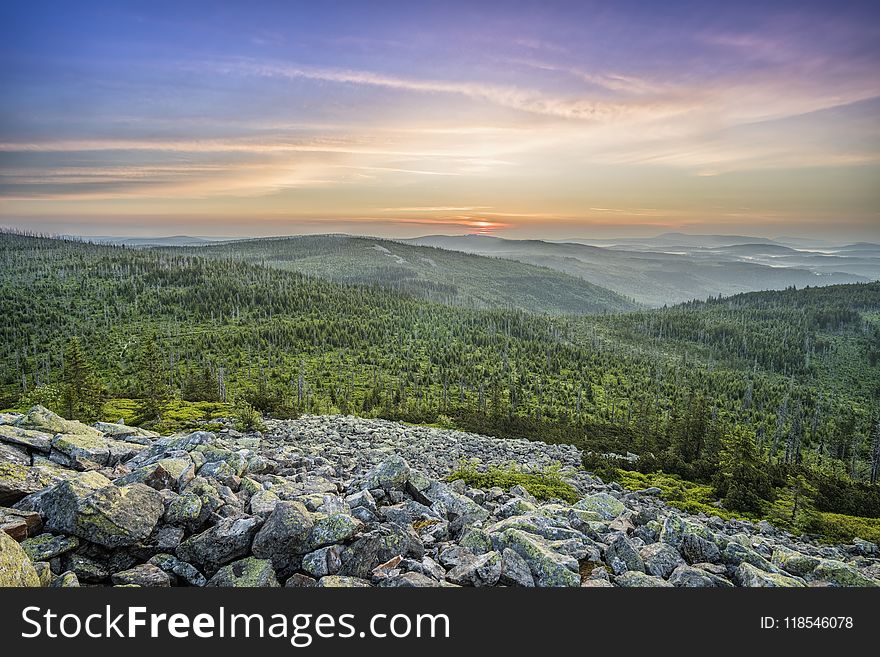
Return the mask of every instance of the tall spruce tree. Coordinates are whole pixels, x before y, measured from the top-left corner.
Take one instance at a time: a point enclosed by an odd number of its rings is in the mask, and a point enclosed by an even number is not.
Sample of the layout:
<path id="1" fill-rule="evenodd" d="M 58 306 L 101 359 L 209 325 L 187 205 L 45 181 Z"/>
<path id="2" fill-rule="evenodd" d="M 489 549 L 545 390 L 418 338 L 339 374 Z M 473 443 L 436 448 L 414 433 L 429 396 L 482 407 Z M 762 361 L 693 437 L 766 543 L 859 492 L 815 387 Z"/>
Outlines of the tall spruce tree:
<path id="1" fill-rule="evenodd" d="M 78 338 L 73 336 L 67 343 L 64 354 L 64 364 L 62 372 L 61 400 L 64 414 L 69 419 L 75 419 L 87 422 L 92 422 L 100 418 L 104 399 L 103 390 L 93 364 L 86 355 Z"/>

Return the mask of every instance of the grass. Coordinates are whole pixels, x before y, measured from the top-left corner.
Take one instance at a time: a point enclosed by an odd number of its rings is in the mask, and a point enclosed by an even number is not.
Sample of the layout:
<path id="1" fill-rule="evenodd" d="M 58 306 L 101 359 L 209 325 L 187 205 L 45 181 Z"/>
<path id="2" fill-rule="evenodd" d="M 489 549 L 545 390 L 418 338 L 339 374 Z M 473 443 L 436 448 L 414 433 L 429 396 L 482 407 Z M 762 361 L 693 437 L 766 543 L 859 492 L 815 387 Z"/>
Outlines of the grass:
<path id="1" fill-rule="evenodd" d="M 876 543 L 880 543 L 880 518 L 870 518 L 823 512 L 819 512 L 815 530 L 832 542 L 850 543 L 856 537 Z"/>
<path id="2" fill-rule="evenodd" d="M 519 484 L 538 500 L 560 499 L 570 503 L 576 502 L 579 498 L 577 491 L 569 484 L 563 480 L 558 467 L 552 467 L 536 471 L 526 471 L 512 464 L 503 467 L 495 466 L 489 466 L 486 470 L 480 471 L 473 462 L 464 463 L 447 477 L 448 482 L 461 479 L 470 486 L 485 489 L 497 486 L 505 491 Z"/>
<path id="3" fill-rule="evenodd" d="M 161 433 L 168 433 L 191 429 L 204 429 L 209 430 L 216 427 L 210 422 L 217 418 L 234 416 L 233 405 L 219 402 L 191 402 L 180 400 L 171 400 L 166 405 L 160 422 L 150 428 Z M 105 421 L 115 422 L 122 418 L 126 424 L 132 425 L 136 423 L 138 400 L 121 398 L 109 400 L 103 407 L 103 417 Z"/>
<path id="4" fill-rule="evenodd" d="M 669 505 L 690 513 L 696 514 L 700 512 L 726 519 L 739 519 L 757 521 L 768 517 L 728 511 L 714 505 L 715 500 L 711 486 L 687 481 L 675 475 L 660 473 L 645 474 L 626 470 L 619 470 L 613 479 L 628 489 L 643 489 L 651 486 L 660 488 L 662 497 Z M 819 512 L 814 523 L 808 528 L 807 532 L 818 534 L 823 542 L 834 543 L 850 543 L 856 537 L 880 544 L 880 519 L 823 512 Z"/>
<path id="5" fill-rule="evenodd" d="M 704 513 L 709 516 L 717 516 L 725 520 L 734 519 L 740 519 L 757 520 L 758 518 L 741 513 L 729 511 L 715 506 L 716 499 L 713 494 L 713 490 L 710 485 L 696 483 L 682 479 L 681 477 L 660 472 L 647 474 L 633 471 L 618 470 L 613 479 L 626 488 L 637 490 L 652 487 L 660 488 L 663 499 L 673 507 L 693 514 Z"/>

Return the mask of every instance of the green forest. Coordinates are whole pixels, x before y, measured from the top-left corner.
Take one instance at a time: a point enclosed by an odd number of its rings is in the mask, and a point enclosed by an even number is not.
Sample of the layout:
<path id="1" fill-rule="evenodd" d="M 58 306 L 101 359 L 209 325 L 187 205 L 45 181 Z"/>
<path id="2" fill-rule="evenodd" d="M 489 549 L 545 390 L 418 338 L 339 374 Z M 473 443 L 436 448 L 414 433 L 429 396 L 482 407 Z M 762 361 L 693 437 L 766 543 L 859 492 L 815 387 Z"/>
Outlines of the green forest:
<path id="1" fill-rule="evenodd" d="M 252 257 L 203 257 L 198 249 L 135 249 L 3 232 L 0 236 L 0 312 L 4 318 L 0 351 L 0 408 L 23 409 L 39 402 L 64 415 L 86 421 L 120 419 L 169 431 L 209 425 L 213 417 L 236 415 L 244 427 L 259 427 L 261 413 L 281 418 L 307 413 L 344 413 L 578 445 L 587 469 L 635 488 L 658 485 L 671 502 L 693 512 L 771 520 L 790 529 L 842 540 L 880 536 L 880 282 L 752 293 L 655 309 L 589 315 L 533 313 L 507 307 L 482 309 L 436 302 L 404 286 L 342 282 L 265 264 Z"/>

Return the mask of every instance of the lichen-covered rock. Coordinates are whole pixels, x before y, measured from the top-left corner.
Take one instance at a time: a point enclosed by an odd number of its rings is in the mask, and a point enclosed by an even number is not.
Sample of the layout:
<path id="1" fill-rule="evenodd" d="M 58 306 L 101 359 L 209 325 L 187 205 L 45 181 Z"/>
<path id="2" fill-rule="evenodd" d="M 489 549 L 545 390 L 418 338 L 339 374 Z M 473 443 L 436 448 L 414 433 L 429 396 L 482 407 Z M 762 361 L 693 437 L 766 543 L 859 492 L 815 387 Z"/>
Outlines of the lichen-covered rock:
<path id="1" fill-rule="evenodd" d="M 627 571 L 632 571 L 645 572 L 645 565 L 640 555 L 634 548 L 625 535 L 619 534 L 615 540 L 606 548 L 605 555 L 605 561 L 615 574 L 621 574 Z"/>
<path id="2" fill-rule="evenodd" d="M 160 553 L 150 558 L 149 563 L 157 566 L 167 573 L 176 577 L 185 582 L 189 585 L 198 587 L 205 586 L 207 579 L 199 572 L 197 568 L 188 562 L 182 561 L 172 554 Z"/>
<path id="3" fill-rule="evenodd" d="M 352 543 L 344 549 L 341 558 L 342 565 L 339 574 L 367 579 L 377 566 L 386 562 L 396 556 L 406 557 L 422 560 L 425 550 L 423 545 L 411 529 L 393 525 L 380 527 L 360 536 Z"/>
<path id="4" fill-rule="evenodd" d="M 766 572 L 748 562 L 742 561 L 734 573 L 734 578 L 739 585 L 745 587 L 802 587 L 806 585 L 803 582 L 795 578 L 777 573 Z"/>
<path id="5" fill-rule="evenodd" d="M 622 514 L 626 507 L 621 501 L 608 493 L 601 492 L 585 497 L 573 505 L 575 509 L 596 513 L 601 518 L 607 520 L 611 520 Z"/>
<path id="6" fill-rule="evenodd" d="M 269 490 L 260 490 L 249 497 L 250 511 L 252 515 L 263 517 L 268 517 L 272 512 L 280 500 L 277 494 Z"/>
<path id="7" fill-rule="evenodd" d="M 318 578 L 328 575 L 333 575 L 338 573 L 341 567 L 342 546 L 337 545 L 330 546 L 321 548 L 304 556 L 302 560 L 302 570 L 312 576 Z"/>
<path id="8" fill-rule="evenodd" d="M 354 588 L 371 587 L 370 582 L 364 579 L 350 576 L 334 575 L 328 575 L 320 579 L 317 584 L 317 587 L 330 588 Z"/>
<path id="9" fill-rule="evenodd" d="M 518 553 L 528 565 L 538 587 L 576 587 L 580 585 L 580 578 L 578 574 L 578 563 L 574 559 L 554 552 L 545 539 L 516 529 L 507 529 L 499 534 L 492 535 L 497 549 L 508 548 Z"/>
<path id="10" fill-rule="evenodd" d="M 169 575 L 156 565 L 150 564 L 140 564 L 130 569 L 112 574 L 111 581 L 116 585 L 134 585 L 144 587 L 169 587 L 171 584 Z"/>
<path id="11" fill-rule="evenodd" d="M 532 514 L 513 516 L 506 518 L 485 528 L 489 534 L 499 533 L 511 528 L 537 535 L 550 540 L 580 539 L 585 538 L 582 533 L 571 528 L 566 522 L 555 518 Z"/>
<path id="12" fill-rule="evenodd" d="M 289 586 L 369 585 L 387 587 L 465 586 L 636 586 L 729 587 L 735 585 L 873 586 L 880 575 L 880 549 L 859 539 L 848 545 L 822 546 L 805 537 L 798 539 L 767 524 L 692 515 L 672 509 L 652 491 L 627 491 L 618 484 L 605 484 L 579 469 L 581 454 L 574 446 L 485 437 L 469 433 L 342 416 L 304 416 L 295 420 L 266 420 L 267 432 L 243 434 L 233 429 L 160 437 L 120 424 L 98 424 L 92 429 L 36 409 L 28 426 L 22 414 L 0 414 L 0 490 L 14 495 L 15 509 L 0 509 L 0 531 L 9 532 L 36 561 L 34 567 L 41 584 L 190 585 L 267 585 L 283 581 Z M 579 493 L 578 503 L 538 500 L 523 487 L 477 489 L 445 478 L 459 461 L 476 459 L 483 466 L 526 465 L 539 468 L 560 462 L 562 475 Z"/>
<path id="13" fill-rule="evenodd" d="M 67 571 L 53 578 L 50 586 L 54 588 L 59 588 L 80 587 L 80 584 L 76 574 L 71 571 Z"/>
<path id="14" fill-rule="evenodd" d="M 38 405 L 33 407 L 17 421 L 17 426 L 50 434 L 65 434 L 95 437 L 101 439 L 103 435 L 101 431 L 77 421 L 65 419 L 42 406 Z"/>
<path id="15" fill-rule="evenodd" d="M 457 585 L 478 587 L 493 586 L 500 580 L 502 565 L 502 556 L 497 552 L 493 551 L 484 554 L 478 555 L 454 568 L 447 575 L 447 579 Z"/>
<path id="16" fill-rule="evenodd" d="M 717 574 L 699 568 L 683 564 L 675 568 L 668 579 L 669 583 L 677 587 L 701 588 L 714 587 L 724 588 L 733 587 L 732 583 Z"/>
<path id="17" fill-rule="evenodd" d="M 227 565 L 222 568 L 207 582 L 207 586 L 222 587 L 279 587 L 275 572 L 268 560 L 249 557 Z"/>
<path id="18" fill-rule="evenodd" d="M 507 502 L 500 508 L 496 514 L 500 518 L 508 518 L 513 516 L 517 516 L 536 513 L 539 509 L 536 505 L 529 501 L 518 497 L 514 497 Z"/>
<path id="19" fill-rule="evenodd" d="M 664 542 L 657 542 L 645 546 L 640 549 L 639 553 L 644 563 L 645 570 L 648 574 L 666 579 L 670 576 L 675 569 L 684 564 L 684 561 L 678 551 L 669 544 Z"/>
<path id="20" fill-rule="evenodd" d="M 158 492 L 142 484 L 135 484 L 128 486 L 115 486 L 99 473 L 87 472 L 74 479 L 63 482 L 47 492 L 40 500 L 41 509 L 46 521 L 46 527 L 60 533 L 71 534 L 106 547 L 113 548 L 133 545 L 148 537 L 165 510 Z"/>
<path id="21" fill-rule="evenodd" d="M 30 558 L 18 543 L 4 532 L 0 532 L 0 587 L 37 587 L 41 585 L 39 577 Z"/>
<path id="22" fill-rule="evenodd" d="M 355 536 L 362 530 L 364 525 L 361 521 L 346 513 L 333 513 L 329 515 L 317 514 L 304 549 L 314 549 L 324 546 L 348 541 Z"/>
<path id="23" fill-rule="evenodd" d="M 638 571 L 629 570 L 614 577 L 614 583 L 621 587 L 633 588 L 638 587 L 672 587 L 670 583 L 661 578 Z"/>
<path id="24" fill-rule="evenodd" d="M 37 536 L 22 541 L 21 546 L 28 555 L 34 561 L 47 561 L 72 551 L 79 547 L 79 541 L 75 536 L 53 535 L 49 533 L 44 533 Z"/>
<path id="25" fill-rule="evenodd" d="M 665 543 L 671 545 L 677 549 L 680 544 L 682 539 L 685 534 L 686 526 L 683 520 L 676 514 L 672 512 L 664 521 L 662 529 L 660 533 L 660 540 Z"/>
<path id="26" fill-rule="evenodd" d="M 814 581 L 822 582 L 841 587 L 880 587 L 880 581 L 864 575 L 854 568 L 840 561 L 831 559 L 821 559 L 809 576 Z"/>
<path id="27" fill-rule="evenodd" d="M 445 584 L 418 572 L 407 572 L 387 578 L 381 581 L 378 586 L 385 588 L 414 588 L 440 587 Z"/>
<path id="28" fill-rule="evenodd" d="M 205 573 L 213 575 L 224 565 L 234 560 L 247 555 L 250 550 L 252 540 L 260 524 L 259 519 L 247 516 L 225 518 L 209 529 L 186 540 L 178 547 L 176 554 L 181 560 L 195 564 Z"/>
<path id="29" fill-rule="evenodd" d="M 464 495 L 457 493 L 448 485 L 439 481 L 433 481 L 422 493 L 434 508 L 444 509 L 450 518 L 460 518 L 464 524 L 472 524 L 484 522 L 489 516 L 489 512 Z"/>
<path id="30" fill-rule="evenodd" d="M 534 587 L 535 582 L 528 564 L 517 552 L 509 548 L 504 548 L 502 553 L 501 570 L 499 578 L 500 583 L 507 586 Z"/>
<path id="31" fill-rule="evenodd" d="M 0 461 L 0 505 L 14 503 L 31 494 L 41 491 L 47 487 L 55 484 L 57 480 L 50 471 L 40 467 L 31 467 L 10 461 Z"/>
<path id="32" fill-rule="evenodd" d="M 53 434 L 40 431 L 32 430 L 10 425 L 4 425 L 0 424 L 0 442 L 18 445 L 36 451 L 46 453 L 50 452 Z"/>
<path id="33" fill-rule="evenodd" d="M 819 565 L 820 561 L 818 558 L 781 546 L 775 546 L 771 559 L 772 564 L 793 575 L 803 577 L 809 574 Z"/>
<path id="34" fill-rule="evenodd" d="M 281 501 L 274 508 L 254 538 L 252 552 L 254 556 L 271 561 L 275 569 L 280 572 L 285 571 L 293 562 L 296 556 L 310 551 L 309 539 L 315 524 L 314 517 L 300 501 Z"/>
<path id="35" fill-rule="evenodd" d="M 394 490 L 402 490 L 409 480 L 411 472 L 411 468 L 405 459 L 398 455 L 393 455 L 384 460 L 370 471 L 364 478 L 363 488 L 368 489 L 382 488 L 387 491 Z"/>
<path id="36" fill-rule="evenodd" d="M 702 563 L 718 563 L 721 559 L 721 554 L 717 545 L 713 541 L 690 532 L 686 532 L 681 539 L 679 546 L 680 553 L 689 564 Z"/>
<path id="37" fill-rule="evenodd" d="M 141 467 L 115 480 L 116 485 L 123 485 L 131 483 L 142 483 L 158 490 L 167 489 L 180 492 L 195 476 L 195 468 L 191 458 L 166 458 Z"/>

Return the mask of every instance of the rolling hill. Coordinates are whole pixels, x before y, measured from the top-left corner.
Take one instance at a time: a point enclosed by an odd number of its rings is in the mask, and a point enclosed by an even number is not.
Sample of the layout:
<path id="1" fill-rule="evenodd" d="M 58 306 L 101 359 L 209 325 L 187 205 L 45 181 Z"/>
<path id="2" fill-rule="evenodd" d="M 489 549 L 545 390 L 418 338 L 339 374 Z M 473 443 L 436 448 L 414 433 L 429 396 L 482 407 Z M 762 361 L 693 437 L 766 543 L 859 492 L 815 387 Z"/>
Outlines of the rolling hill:
<path id="1" fill-rule="evenodd" d="M 276 268 L 343 283 L 378 286 L 407 293 L 431 301 L 474 308 L 502 308 L 554 314 L 592 314 L 633 309 L 638 305 L 623 296 L 565 273 L 532 264 L 380 239 L 339 235 L 319 235 L 246 240 L 199 246 L 192 249 L 173 249 L 169 252 L 263 264 Z"/>

